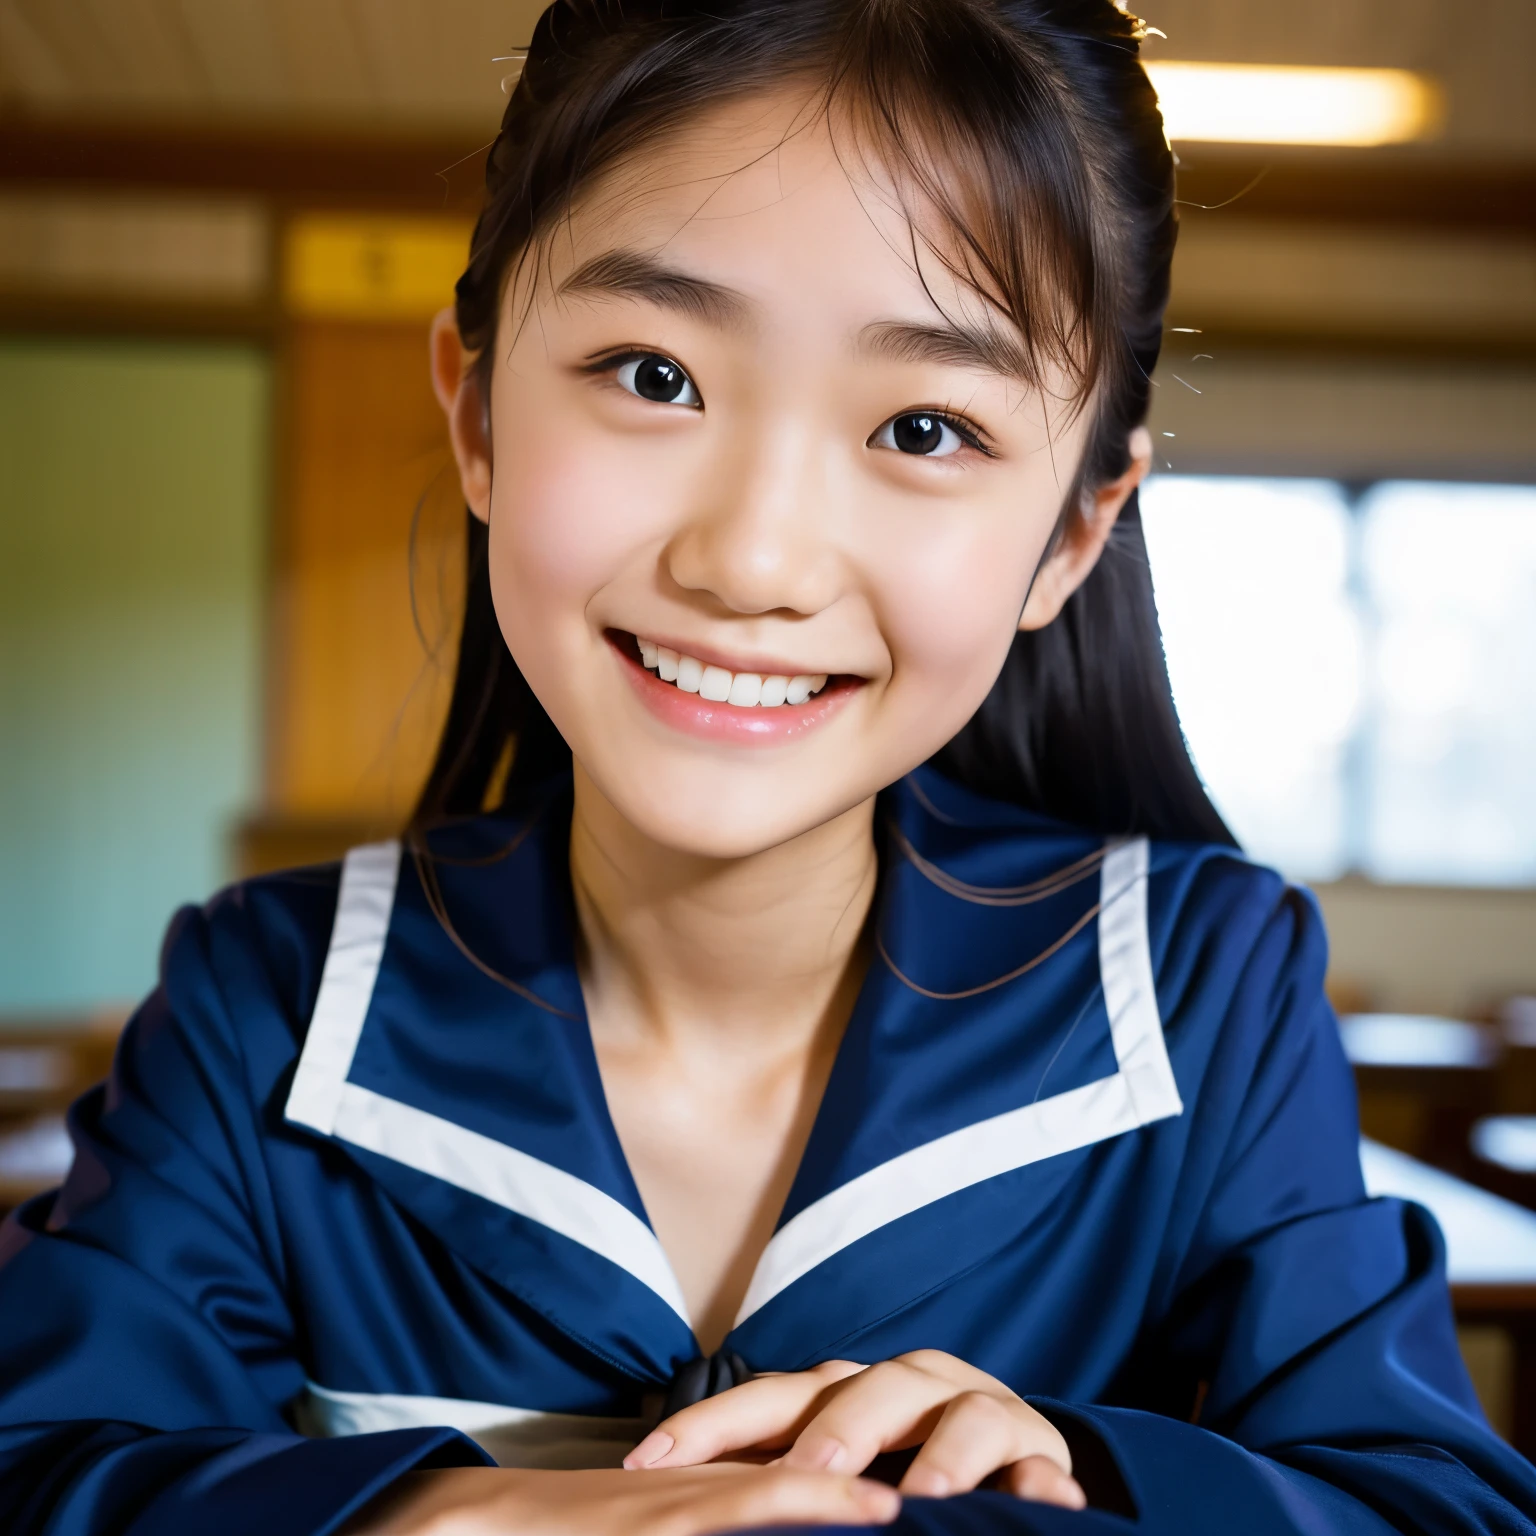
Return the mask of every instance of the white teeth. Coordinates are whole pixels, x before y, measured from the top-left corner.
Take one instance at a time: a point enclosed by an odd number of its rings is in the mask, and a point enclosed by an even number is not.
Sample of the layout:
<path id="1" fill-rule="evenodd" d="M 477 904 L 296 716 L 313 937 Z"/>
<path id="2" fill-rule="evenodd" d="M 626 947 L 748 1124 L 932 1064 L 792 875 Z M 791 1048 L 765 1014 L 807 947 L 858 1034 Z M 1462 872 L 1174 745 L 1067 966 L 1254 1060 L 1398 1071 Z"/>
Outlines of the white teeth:
<path id="1" fill-rule="evenodd" d="M 744 707 L 756 707 L 760 703 L 762 691 L 762 678 L 759 674 L 745 673 L 736 674 L 730 683 L 727 701 L 733 705 Z"/>
<path id="2" fill-rule="evenodd" d="M 674 682 L 678 688 L 714 702 L 727 702 L 736 707 L 776 707 L 786 703 L 793 705 L 802 704 L 827 685 L 828 674 L 764 675 L 746 672 L 734 674 L 725 668 L 704 664 L 692 657 L 637 636 L 640 654 L 645 668 L 655 670 L 663 681 Z"/>

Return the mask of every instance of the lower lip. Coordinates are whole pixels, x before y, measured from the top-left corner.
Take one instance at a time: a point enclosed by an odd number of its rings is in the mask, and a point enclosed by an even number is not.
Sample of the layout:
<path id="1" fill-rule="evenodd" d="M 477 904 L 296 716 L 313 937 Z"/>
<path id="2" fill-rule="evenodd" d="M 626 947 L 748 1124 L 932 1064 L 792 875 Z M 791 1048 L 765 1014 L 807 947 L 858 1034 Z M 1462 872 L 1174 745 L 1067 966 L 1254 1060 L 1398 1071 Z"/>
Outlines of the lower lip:
<path id="1" fill-rule="evenodd" d="M 683 733 L 710 740 L 765 746 L 787 743 L 817 728 L 837 713 L 862 685 L 859 679 L 835 678 L 803 705 L 741 707 L 703 699 L 699 694 L 686 692 L 646 669 L 629 648 L 634 642 L 610 636 L 610 643 L 642 703 L 664 724 Z"/>

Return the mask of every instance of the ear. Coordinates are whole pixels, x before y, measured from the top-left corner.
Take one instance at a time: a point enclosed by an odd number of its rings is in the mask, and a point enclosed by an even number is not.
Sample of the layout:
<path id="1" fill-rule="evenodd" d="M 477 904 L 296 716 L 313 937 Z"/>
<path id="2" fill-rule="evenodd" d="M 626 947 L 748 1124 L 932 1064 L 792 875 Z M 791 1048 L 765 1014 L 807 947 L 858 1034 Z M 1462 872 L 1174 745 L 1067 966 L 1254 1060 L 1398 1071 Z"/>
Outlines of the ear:
<path id="1" fill-rule="evenodd" d="M 434 392 L 446 415 L 452 447 L 465 499 L 472 513 L 484 523 L 489 517 L 492 474 L 492 463 L 488 404 L 471 369 L 474 358 L 464 347 L 452 308 L 445 308 L 433 318 L 430 335 L 430 361 Z"/>
<path id="2" fill-rule="evenodd" d="M 1055 620 L 1069 597 L 1083 583 L 1102 554 L 1123 505 L 1149 472 L 1152 452 L 1151 435 L 1144 426 L 1131 432 L 1128 444 L 1131 462 L 1123 474 L 1113 481 L 1084 492 L 1078 516 L 1068 516 L 1058 544 L 1039 569 L 1018 625 L 1020 630 L 1039 630 Z"/>

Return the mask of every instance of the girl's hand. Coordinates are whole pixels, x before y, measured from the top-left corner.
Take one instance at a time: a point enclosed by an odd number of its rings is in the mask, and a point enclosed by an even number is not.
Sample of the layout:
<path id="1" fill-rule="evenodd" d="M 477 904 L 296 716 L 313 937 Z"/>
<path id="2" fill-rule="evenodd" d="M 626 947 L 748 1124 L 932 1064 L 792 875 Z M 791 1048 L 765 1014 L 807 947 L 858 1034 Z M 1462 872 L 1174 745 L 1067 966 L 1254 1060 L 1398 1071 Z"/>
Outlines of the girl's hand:
<path id="1" fill-rule="evenodd" d="M 625 1467 L 654 1469 L 701 1465 L 723 1457 L 784 1452 L 773 1464 L 787 1469 L 860 1473 L 882 1452 L 922 1446 L 898 1486 L 904 1494 L 938 1497 L 969 1491 L 985 1482 L 1021 1497 L 1075 1509 L 1086 1507 L 1084 1491 L 1072 1477 L 1070 1452 L 1059 1430 L 1003 1384 L 951 1355 L 922 1349 L 869 1367 L 833 1360 L 806 1372 L 763 1376 L 683 1410 L 664 1421 L 626 1457 Z"/>
<path id="2" fill-rule="evenodd" d="M 470 1468 L 408 1474 L 345 1527 L 343 1536 L 581 1536 L 693 1536 L 748 1527 L 799 1524 L 871 1525 L 888 1523 L 899 1512 L 900 1496 L 881 1484 L 848 1475 L 743 1465 L 720 1465 L 641 1473 L 615 1470 L 565 1472 Z"/>

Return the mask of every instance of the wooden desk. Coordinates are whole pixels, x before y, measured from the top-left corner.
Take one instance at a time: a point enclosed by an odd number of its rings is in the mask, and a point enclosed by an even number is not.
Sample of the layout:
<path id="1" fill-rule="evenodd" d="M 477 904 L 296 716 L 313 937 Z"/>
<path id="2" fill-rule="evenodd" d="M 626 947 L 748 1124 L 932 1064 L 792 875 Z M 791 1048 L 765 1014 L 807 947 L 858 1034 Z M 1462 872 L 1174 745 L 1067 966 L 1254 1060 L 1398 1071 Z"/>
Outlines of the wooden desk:
<path id="1" fill-rule="evenodd" d="M 44 1110 L 64 1108 L 86 1088 L 107 1077 L 123 1020 L 114 1014 L 80 1027 L 5 1027 L 0 1030 L 0 1118 L 30 1115 Z"/>
<path id="2" fill-rule="evenodd" d="M 1498 1108 L 1504 1046 L 1496 1029 L 1459 1020 L 1405 1015 L 1367 1014 L 1341 1018 L 1341 1037 L 1354 1070 L 1359 1094 L 1362 1129 L 1368 1136 L 1468 1178 L 1473 1175 L 1466 1139 L 1474 1122 Z"/>
<path id="3" fill-rule="evenodd" d="M 1504 1329 L 1512 1343 L 1513 1363 L 1510 1440 L 1526 1457 L 1536 1456 L 1536 1213 L 1390 1148 L 1363 1139 L 1360 1153 L 1367 1188 L 1372 1195 L 1393 1195 L 1420 1203 L 1435 1216 L 1446 1238 L 1448 1274 L 1458 1323 Z"/>
<path id="4" fill-rule="evenodd" d="M 1487 1117 L 1473 1124 L 1469 1140 L 1470 1157 L 1469 1176 L 1480 1186 L 1529 1209 L 1536 1210 L 1536 1114 L 1507 1114 Z"/>
<path id="5" fill-rule="evenodd" d="M 0 1026 L 0 1215 L 34 1195 L 59 1184 L 67 1170 L 71 1150 L 63 1128 L 62 1111 L 81 1093 L 107 1076 L 123 1021 L 121 1016 L 108 1014 L 69 1025 Z"/>
<path id="6" fill-rule="evenodd" d="M 23 1121 L 0 1123 L 0 1216 L 34 1196 L 61 1184 L 72 1160 L 73 1150 L 61 1114 L 46 1114 Z"/>

